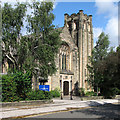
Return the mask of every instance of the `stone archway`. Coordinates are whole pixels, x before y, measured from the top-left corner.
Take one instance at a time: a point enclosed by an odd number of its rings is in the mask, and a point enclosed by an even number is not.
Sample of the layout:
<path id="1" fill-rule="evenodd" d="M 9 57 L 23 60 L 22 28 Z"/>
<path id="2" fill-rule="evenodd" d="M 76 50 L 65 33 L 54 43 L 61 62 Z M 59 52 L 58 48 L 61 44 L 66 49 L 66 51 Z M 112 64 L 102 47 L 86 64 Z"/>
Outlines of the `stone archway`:
<path id="1" fill-rule="evenodd" d="M 65 95 L 69 95 L 69 82 L 68 81 L 64 81 L 63 86 L 63 94 Z"/>

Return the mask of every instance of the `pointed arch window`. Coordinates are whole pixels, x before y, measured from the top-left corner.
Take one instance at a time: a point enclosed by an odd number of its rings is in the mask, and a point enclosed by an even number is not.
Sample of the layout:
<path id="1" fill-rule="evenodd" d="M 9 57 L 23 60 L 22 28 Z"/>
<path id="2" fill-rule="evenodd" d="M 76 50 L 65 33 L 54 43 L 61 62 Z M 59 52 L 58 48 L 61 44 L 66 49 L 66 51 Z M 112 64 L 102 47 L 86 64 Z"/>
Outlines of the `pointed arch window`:
<path id="1" fill-rule="evenodd" d="M 64 55 L 62 55 L 62 71 L 64 68 Z"/>
<path id="2" fill-rule="evenodd" d="M 62 57 L 62 70 L 66 70 L 66 55 L 63 54 Z"/>
<path id="3" fill-rule="evenodd" d="M 66 69 L 66 54 L 65 56 L 65 71 Z"/>
<path id="4" fill-rule="evenodd" d="M 70 62 L 69 64 L 70 54 L 70 49 L 67 43 L 65 44 L 66 43 L 62 44 L 60 51 L 60 69 L 63 70 L 68 70 L 69 68 L 69 66 Z"/>

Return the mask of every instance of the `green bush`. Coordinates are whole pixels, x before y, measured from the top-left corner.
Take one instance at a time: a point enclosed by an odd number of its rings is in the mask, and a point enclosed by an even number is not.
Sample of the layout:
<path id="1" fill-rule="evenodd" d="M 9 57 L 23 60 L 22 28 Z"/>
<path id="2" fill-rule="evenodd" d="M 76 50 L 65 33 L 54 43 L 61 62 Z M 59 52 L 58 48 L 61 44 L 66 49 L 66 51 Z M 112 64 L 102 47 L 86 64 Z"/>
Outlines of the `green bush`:
<path id="1" fill-rule="evenodd" d="M 47 91 L 44 91 L 39 90 L 35 91 L 31 91 L 27 93 L 27 96 L 26 100 L 38 100 L 51 99 L 51 93 Z"/>
<path id="2" fill-rule="evenodd" d="M 26 98 L 27 91 L 28 93 L 31 89 L 31 76 L 30 72 L 23 73 L 21 72 L 17 72 L 13 74 L 3 75 L 2 76 L 2 102 L 10 102 L 23 100 L 27 99 Z"/>
<path id="3" fill-rule="evenodd" d="M 120 95 L 120 89 L 117 88 L 116 95 Z"/>
<path id="4" fill-rule="evenodd" d="M 60 89 L 58 88 L 53 89 L 55 90 L 50 91 L 53 98 L 58 97 L 60 97 Z"/>
<path id="5" fill-rule="evenodd" d="M 79 88 L 79 94 L 80 96 L 84 96 L 85 94 L 85 89 L 83 88 Z"/>
<path id="6" fill-rule="evenodd" d="M 2 100 L 2 80 L 0 75 L 0 103 Z"/>
<path id="7" fill-rule="evenodd" d="M 84 88 L 79 88 L 78 86 L 76 87 L 75 87 L 73 91 L 73 95 L 78 96 L 84 96 L 85 94 L 85 92 Z"/>
<path id="8" fill-rule="evenodd" d="M 85 96 L 97 96 L 97 93 L 96 93 L 92 91 L 88 91 L 90 92 L 86 92 Z"/>
<path id="9" fill-rule="evenodd" d="M 2 78 L 2 101 L 6 102 L 10 102 L 15 101 L 19 99 L 16 93 L 17 87 L 16 88 L 16 83 L 14 81 L 14 76 L 13 75 L 7 76 L 9 75 L 3 75 Z"/>
<path id="10" fill-rule="evenodd" d="M 20 99 L 21 100 L 25 100 L 27 96 L 26 95 L 30 90 L 31 92 L 32 87 L 31 86 L 32 82 L 31 84 L 31 77 L 32 79 L 31 74 L 30 72 L 22 73 L 23 72 L 18 72 L 14 74 L 14 82 L 16 83 L 17 91 L 16 89 L 17 94 Z"/>
<path id="11" fill-rule="evenodd" d="M 116 94 L 118 94 L 120 91 L 119 89 L 115 87 L 111 88 L 105 88 L 105 86 L 103 90 L 102 88 L 101 94 L 105 97 L 103 98 L 109 98 L 107 99 L 111 98 L 114 98 Z"/>
<path id="12" fill-rule="evenodd" d="M 13 74 L 3 75 L 2 78 L 2 85 L 1 84 L 0 86 L 2 86 L 2 98 L 2 102 L 11 102 L 25 100 L 39 100 L 50 99 L 54 97 L 60 97 L 60 90 L 61 89 L 57 88 L 56 89 L 49 92 L 47 91 L 42 91 L 38 90 L 36 91 L 32 91 L 31 84 L 31 76 L 30 72 L 23 73 L 21 72 L 17 72 Z"/>
<path id="13" fill-rule="evenodd" d="M 38 91 L 31 91 L 27 93 L 27 99 L 30 100 L 40 100 L 45 99 L 45 95 L 43 91 L 42 91 L 36 90 Z"/>
<path id="14" fill-rule="evenodd" d="M 52 97 L 52 96 L 51 92 L 45 91 L 44 90 L 45 98 L 46 99 L 51 99 Z"/>

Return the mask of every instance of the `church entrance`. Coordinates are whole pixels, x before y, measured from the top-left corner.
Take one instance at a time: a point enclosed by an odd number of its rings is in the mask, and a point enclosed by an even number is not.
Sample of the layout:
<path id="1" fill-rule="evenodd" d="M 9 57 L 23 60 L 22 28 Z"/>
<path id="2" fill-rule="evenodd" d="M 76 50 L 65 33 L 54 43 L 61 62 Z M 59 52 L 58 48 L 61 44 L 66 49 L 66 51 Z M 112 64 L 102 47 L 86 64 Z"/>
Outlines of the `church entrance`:
<path id="1" fill-rule="evenodd" d="M 68 81 L 64 81 L 63 86 L 63 94 L 65 95 L 69 95 L 69 82 Z"/>

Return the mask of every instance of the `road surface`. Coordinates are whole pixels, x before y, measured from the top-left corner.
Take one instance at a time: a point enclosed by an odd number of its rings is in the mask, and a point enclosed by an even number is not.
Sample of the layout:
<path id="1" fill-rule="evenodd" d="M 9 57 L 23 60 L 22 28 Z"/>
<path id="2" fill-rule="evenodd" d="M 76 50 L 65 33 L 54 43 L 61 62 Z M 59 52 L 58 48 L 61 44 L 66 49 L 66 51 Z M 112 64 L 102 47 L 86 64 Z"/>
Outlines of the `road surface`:
<path id="1" fill-rule="evenodd" d="M 104 105 L 96 107 L 91 107 L 79 109 L 73 110 L 72 109 L 68 111 L 57 112 L 49 114 L 39 115 L 33 116 L 26 118 L 18 119 L 21 120 L 27 119 L 32 120 L 39 120 L 37 119 L 43 120 L 47 120 L 47 118 L 49 118 L 48 120 L 55 120 L 51 118 L 72 118 L 72 120 L 79 118 L 83 119 L 84 118 L 95 118 L 99 120 L 101 117 L 101 120 L 103 120 L 105 117 L 105 120 L 107 119 L 108 120 L 118 120 L 120 117 L 120 104 L 107 104 L 105 105 Z"/>

